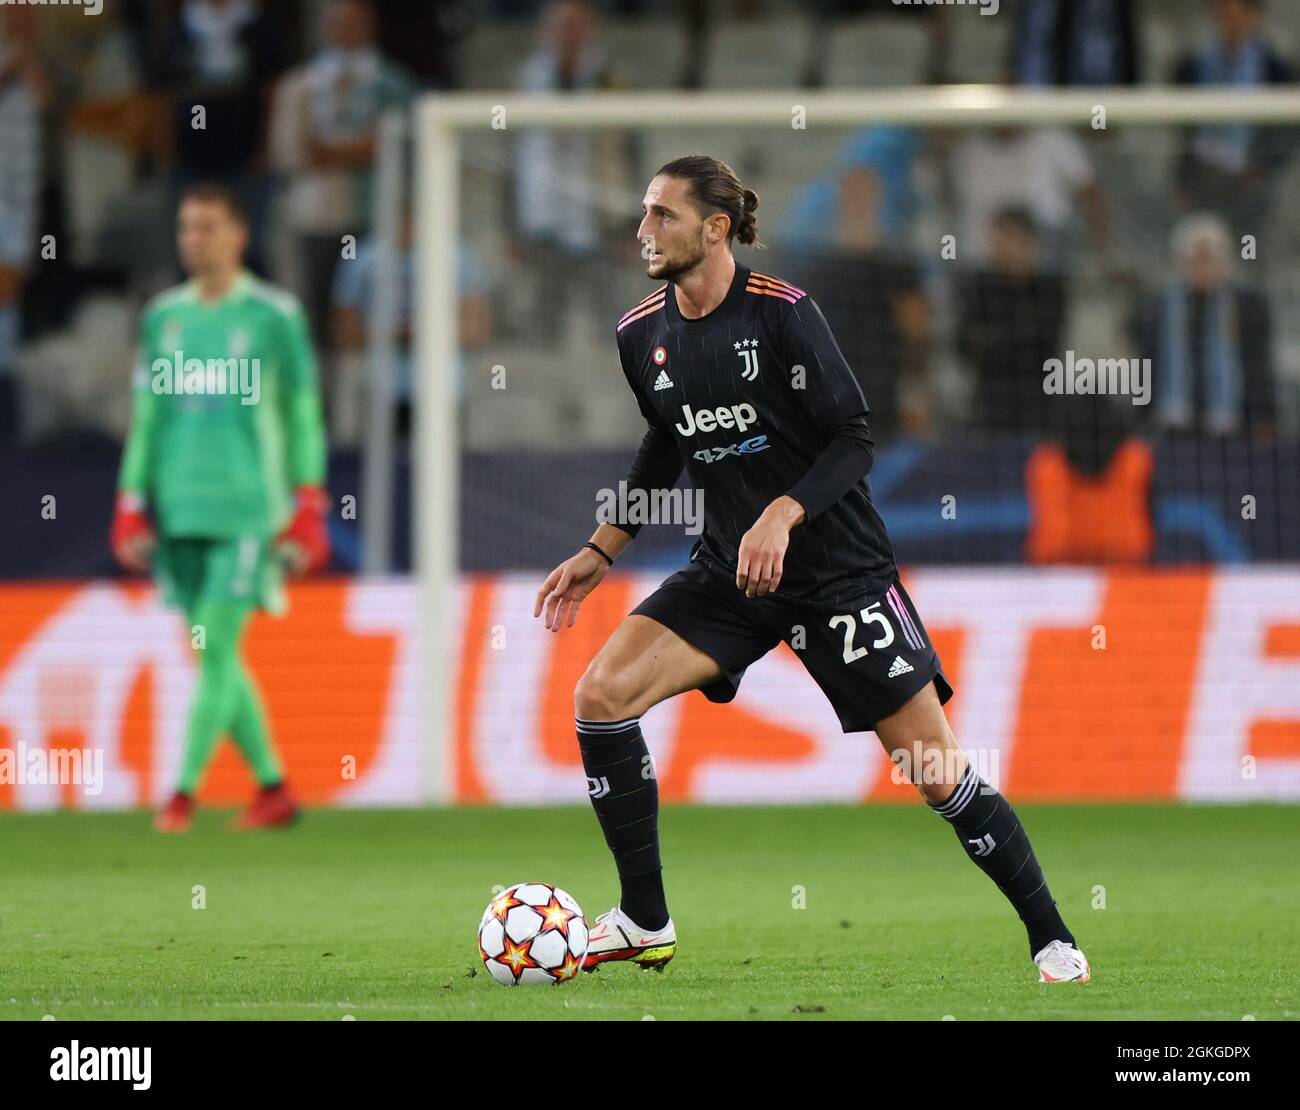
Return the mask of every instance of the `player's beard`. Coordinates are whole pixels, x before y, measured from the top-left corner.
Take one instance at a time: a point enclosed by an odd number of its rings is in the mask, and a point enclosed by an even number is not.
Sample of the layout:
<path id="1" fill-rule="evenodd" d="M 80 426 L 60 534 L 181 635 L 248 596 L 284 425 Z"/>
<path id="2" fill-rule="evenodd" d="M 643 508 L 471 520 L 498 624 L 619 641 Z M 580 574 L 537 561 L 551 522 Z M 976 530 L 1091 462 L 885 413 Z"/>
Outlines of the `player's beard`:
<path id="1" fill-rule="evenodd" d="M 656 270 L 653 262 L 647 268 L 647 275 L 655 280 L 675 281 L 688 273 L 704 261 L 706 254 L 703 233 L 692 248 L 684 248 L 681 254 L 671 258 L 666 254 Z"/>

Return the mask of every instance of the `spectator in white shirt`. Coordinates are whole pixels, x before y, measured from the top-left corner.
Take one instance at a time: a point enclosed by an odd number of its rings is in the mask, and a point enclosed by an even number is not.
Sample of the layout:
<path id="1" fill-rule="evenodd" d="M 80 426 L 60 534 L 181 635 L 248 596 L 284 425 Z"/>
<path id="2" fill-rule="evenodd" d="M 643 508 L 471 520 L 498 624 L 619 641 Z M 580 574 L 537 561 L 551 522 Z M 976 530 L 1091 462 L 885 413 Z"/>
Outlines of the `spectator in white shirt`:
<path id="1" fill-rule="evenodd" d="M 963 264 L 984 265 L 989 262 L 989 235 L 995 215 L 1007 209 L 1025 209 L 1032 217 L 1039 239 L 1041 263 L 1046 269 L 1065 270 L 1076 249 L 1075 214 L 1082 213 L 1095 247 L 1104 247 L 1106 237 L 1104 204 L 1089 157 L 1079 137 L 1061 128 L 1010 129 L 1000 128 L 967 136 L 955 149 L 952 162 L 952 182 L 959 214 L 957 257 Z"/>

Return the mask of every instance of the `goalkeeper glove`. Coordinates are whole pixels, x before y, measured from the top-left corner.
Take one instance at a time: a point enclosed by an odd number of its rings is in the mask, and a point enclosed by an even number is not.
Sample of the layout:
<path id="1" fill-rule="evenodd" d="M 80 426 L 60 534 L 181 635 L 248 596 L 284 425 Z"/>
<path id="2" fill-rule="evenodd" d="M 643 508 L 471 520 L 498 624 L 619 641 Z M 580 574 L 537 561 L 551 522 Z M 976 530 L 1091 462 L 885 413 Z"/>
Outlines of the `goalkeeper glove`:
<path id="1" fill-rule="evenodd" d="M 123 491 L 117 497 L 110 535 L 110 545 L 114 555 L 123 566 L 131 570 L 142 571 L 148 568 L 149 560 L 156 542 L 156 537 L 145 512 L 144 500 L 139 493 Z"/>
<path id="2" fill-rule="evenodd" d="M 326 517 L 328 498 L 324 488 L 317 486 L 301 486 L 296 490 L 294 515 L 288 526 L 277 538 L 277 545 L 295 573 L 305 573 L 322 567 L 328 562 L 330 550 Z"/>

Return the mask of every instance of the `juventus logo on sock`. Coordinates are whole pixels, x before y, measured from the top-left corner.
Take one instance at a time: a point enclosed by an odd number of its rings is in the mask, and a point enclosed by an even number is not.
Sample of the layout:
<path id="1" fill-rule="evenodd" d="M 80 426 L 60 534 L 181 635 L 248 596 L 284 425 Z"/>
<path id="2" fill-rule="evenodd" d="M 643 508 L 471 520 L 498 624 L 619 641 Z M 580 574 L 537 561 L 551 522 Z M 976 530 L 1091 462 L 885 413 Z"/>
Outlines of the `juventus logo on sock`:
<path id="1" fill-rule="evenodd" d="M 970 859 L 994 881 L 1025 923 L 1032 956 L 1053 939 L 1073 940 L 1055 905 L 1027 835 L 1014 810 L 1002 795 L 987 784 L 968 766 L 950 798 L 930 807 L 951 824 Z"/>
<path id="2" fill-rule="evenodd" d="M 991 834 L 987 834 L 981 838 L 975 839 L 968 839 L 967 843 L 973 847 L 975 856 L 985 856 L 991 854 L 996 846 L 995 842 Z"/>
<path id="3" fill-rule="evenodd" d="M 653 930 L 668 922 L 668 913 L 664 896 L 658 834 L 659 794 L 651 756 L 636 717 L 615 721 L 576 719 L 576 728 L 591 804 L 616 863 L 621 885 L 620 907 L 635 921 Z"/>

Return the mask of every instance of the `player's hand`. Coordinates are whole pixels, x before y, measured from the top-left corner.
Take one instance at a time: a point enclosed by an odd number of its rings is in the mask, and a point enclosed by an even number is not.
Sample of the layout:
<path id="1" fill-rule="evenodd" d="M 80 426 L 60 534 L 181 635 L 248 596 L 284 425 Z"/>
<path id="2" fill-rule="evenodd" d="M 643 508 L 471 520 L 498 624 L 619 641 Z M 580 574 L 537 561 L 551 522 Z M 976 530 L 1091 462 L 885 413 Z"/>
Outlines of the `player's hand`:
<path id="1" fill-rule="evenodd" d="M 129 570 L 142 572 L 148 570 L 153 551 L 156 545 L 156 538 L 145 511 L 143 499 L 138 493 L 122 492 L 117 497 L 110 535 L 110 545 L 114 555 L 121 565 Z"/>
<path id="2" fill-rule="evenodd" d="M 790 529 L 805 516 L 802 506 L 789 497 L 781 497 L 772 503 L 741 539 L 738 555 L 736 585 L 750 597 L 763 597 L 776 590 L 782 576 L 784 557 L 788 546 Z"/>
<path id="3" fill-rule="evenodd" d="M 545 607 L 545 627 L 556 632 L 562 625 L 573 626 L 582 602 L 604 578 L 610 566 L 601 555 L 589 548 L 584 549 L 552 570 L 537 595 L 533 617 L 541 615 Z"/>
<path id="4" fill-rule="evenodd" d="M 329 502 L 325 489 L 317 486 L 301 486 L 295 492 L 295 513 L 287 528 L 277 537 L 277 548 L 283 557 L 291 574 L 298 575 L 321 568 L 328 562 L 330 550 L 326 518 Z"/>

